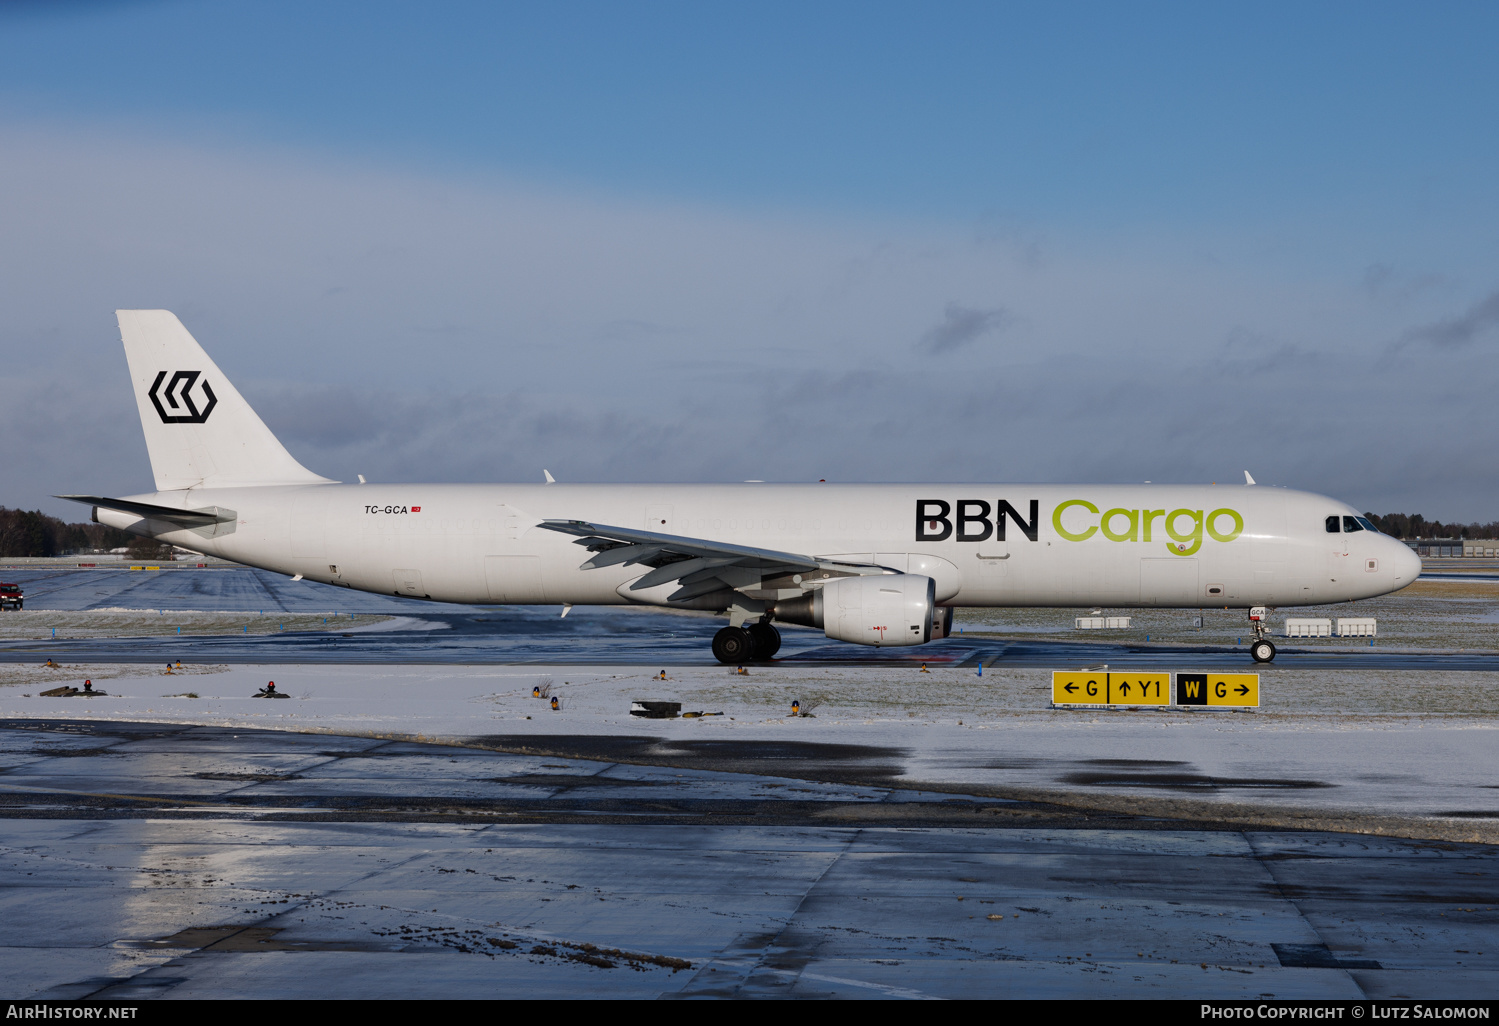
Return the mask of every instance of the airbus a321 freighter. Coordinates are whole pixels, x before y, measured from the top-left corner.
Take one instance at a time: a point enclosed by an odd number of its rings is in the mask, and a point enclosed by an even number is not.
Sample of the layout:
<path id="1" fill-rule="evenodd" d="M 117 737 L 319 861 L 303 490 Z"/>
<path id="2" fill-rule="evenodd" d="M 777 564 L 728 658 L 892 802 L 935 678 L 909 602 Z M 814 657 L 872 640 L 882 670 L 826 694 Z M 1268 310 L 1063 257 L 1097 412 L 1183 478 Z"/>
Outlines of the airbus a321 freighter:
<path id="1" fill-rule="evenodd" d="M 155 480 L 155 492 L 122 497 L 62 496 L 92 505 L 95 521 L 199 552 L 300 578 L 359 590 L 457 603 L 561 604 L 632 604 L 715 612 L 729 619 L 712 639 L 713 654 L 726 664 L 773 657 L 781 642 L 776 622 L 820 628 L 829 639 L 881 647 L 921 645 L 949 635 L 955 607 L 1113 607 L 1246 608 L 1335 603 L 1378 596 L 1409 585 L 1421 570 L 1419 557 L 1342 502 L 1302 491 L 1246 486 L 759 484 L 595 485 L 547 484 L 342 484 L 314 474 L 295 461 L 171 311 L 117 311 Z M 1252 657 L 1264 663 L 1276 655 L 1263 618 L 1251 617 Z"/>

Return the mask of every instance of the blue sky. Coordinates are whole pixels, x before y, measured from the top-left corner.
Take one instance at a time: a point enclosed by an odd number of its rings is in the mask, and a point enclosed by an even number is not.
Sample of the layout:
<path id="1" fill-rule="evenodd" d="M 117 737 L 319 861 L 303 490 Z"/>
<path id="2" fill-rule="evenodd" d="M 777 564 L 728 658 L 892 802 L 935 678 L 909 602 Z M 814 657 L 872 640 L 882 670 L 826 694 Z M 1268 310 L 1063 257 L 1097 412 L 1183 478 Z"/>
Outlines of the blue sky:
<path id="1" fill-rule="evenodd" d="M 51 491 L 138 490 L 148 479 L 109 313 L 118 305 L 174 308 L 304 462 L 335 477 L 533 479 L 543 464 L 571 479 L 1182 480 L 1256 478 L 1336 494 L 1365 507 L 1499 519 L 1492 394 L 1499 383 L 1499 132 L 1499 8 L 1490 5 L 912 4 L 232 4 L 171 1 L 0 6 L 0 299 L 11 321 L 0 333 L 0 398 L 31 411 L 32 434 L 9 435 L 0 504 L 52 507 Z M 1431 452 L 1474 452 L 1434 467 Z"/>
<path id="2" fill-rule="evenodd" d="M 4 18 L 3 88 L 12 112 L 158 126 L 186 136 L 247 145 L 288 142 L 372 160 L 475 173 L 491 171 L 609 191 L 741 205 L 955 217 L 994 211 L 1118 229 L 1334 216 L 1355 219 L 1388 204 L 1381 221 L 1408 230 L 1492 204 L 1499 112 L 1492 55 L 1499 15 L 1493 4 L 1046 4 L 354 3 L 216 3 L 168 2 L 24 4 Z"/>

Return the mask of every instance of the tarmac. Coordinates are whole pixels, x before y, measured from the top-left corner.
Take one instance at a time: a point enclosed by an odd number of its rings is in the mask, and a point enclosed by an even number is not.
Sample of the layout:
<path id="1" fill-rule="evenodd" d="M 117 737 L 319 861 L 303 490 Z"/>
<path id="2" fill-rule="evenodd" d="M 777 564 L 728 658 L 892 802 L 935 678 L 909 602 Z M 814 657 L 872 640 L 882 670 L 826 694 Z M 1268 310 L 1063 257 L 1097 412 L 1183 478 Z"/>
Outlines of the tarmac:
<path id="1" fill-rule="evenodd" d="M 853 783 L 794 782 L 781 775 L 676 768 L 375 739 L 203 727 L 14 720 L 0 724 L 4 762 L 0 990 L 8 999 L 653 997 L 1117 997 L 1286 999 L 1491 998 L 1499 981 L 1499 847 L 1303 831 L 1258 831 Z M 809 748 L 801 758 L 856 770 L 860 759 Z"/>
<path id="2" fill-rule="evenodd" d="M 201 570 L 184 566 L 150 571 L 64 567 L 16 567 L 2 572 L 25 588 L 27 610 L 100 611 L 126 608 L 145 611 L 234 611 L 270 623 L 280 614 L 385 614 L 400 620 L 382 631 L 286 631 L 141 637 L 0 639 L 0 662 L 30 662 L 51 656 L 66 661 L 163 663 L 177 658 L 190 662 L 318 663 L 553 664 L 713 666 L 710 639 L 723 622 L 714 617 L 627 607 L 577 607 L 562 619 L 557 608 L 468 606 L 362 593 L 238 566 L 213 564 Z M 1217 665 L 1256 668 L 1244 645 L 1189 643 L 1190 632 L 1179 632 L 1174 640 L 1149 643 L 956 636 L 922 647 L 877 649 L 828 642 L 819 631 L 783 626 L 778 663 L 857 666 L 937 664 L 967 666 L 1061 667 L 1107 663 L 1111 666 L 1153 668 L 1164 661 L 1185 664 L 1211 657 Z M 1477 651 L 1396 648 L 1322 642 L 1306 645 L 1279 638 L 1276 666 L 1315 669 L 1370 669 L 1499 671 L 1499 647 Z"/>
<path id="3" fill-rule="evenodd" d="M 1492 652 L 1285 651 L 1265 677 L 1266 707 L 1252 713 L 1062 711 L 1046 708 L 1045 668 L 1073 664 L 1228 665 L 1224 646 L 961 638 L 914 651 L 931 664 L 828 644 L 817 633 L 788 631 L 784 658 L 741 677 L 703 657 L 714 621 L 641 611 L 460 608 L 350 593 L 236 568 L 151 572 L 25 569 L 28 611 L 192 610 L 303 617 L 323 611 L 391 616 L 361 630 L 7 640 L 0 647 L 0 997 L 13 999 L 251 997 L 1095 997 L 1484 1000 L 1499 991 L 1499 749 Z M 657 721 L 629 717 L 630 699 L 672 699 L 721 716 Z M 105 696 L 44 699 L 39 691 L 88 675 Z M 272 673 L 292 697 L 275 703 L 250 697 Z M 530 694 L 542 686 L 560 699 L 557 712 Z M 796 695 L 814 715 L 787 715 Z"/>

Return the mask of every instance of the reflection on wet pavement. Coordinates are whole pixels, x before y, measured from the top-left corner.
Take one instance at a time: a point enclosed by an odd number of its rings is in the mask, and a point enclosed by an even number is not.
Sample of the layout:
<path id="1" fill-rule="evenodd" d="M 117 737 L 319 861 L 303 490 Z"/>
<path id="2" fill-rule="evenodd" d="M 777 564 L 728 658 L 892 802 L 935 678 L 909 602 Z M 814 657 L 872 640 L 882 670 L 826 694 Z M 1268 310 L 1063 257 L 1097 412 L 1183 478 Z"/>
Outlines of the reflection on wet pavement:
<path id="1" fill-rule="evenodd" d="M 678 766 L 614 760 L 649 751 L 659 738 L 535 739 L 537 752 L 486 750 L 359 737 L 141 723 L 10 721 L 2 725 L 0 911 L 6 924 L 0 984 L 12 998 L 849 996 L 868 997 L 1126 996 L 1283 998 L 1490 997 L 1499 981 L 1499 847 L 1298 831 L 1238 830 L 951 793 L 900 790 L 888 770 L 897 753 L 860 745 L 676 747 Z M 1099 774 L 1175 773 L 1171 759 L 1140 766 L 1097 764 Z"/>

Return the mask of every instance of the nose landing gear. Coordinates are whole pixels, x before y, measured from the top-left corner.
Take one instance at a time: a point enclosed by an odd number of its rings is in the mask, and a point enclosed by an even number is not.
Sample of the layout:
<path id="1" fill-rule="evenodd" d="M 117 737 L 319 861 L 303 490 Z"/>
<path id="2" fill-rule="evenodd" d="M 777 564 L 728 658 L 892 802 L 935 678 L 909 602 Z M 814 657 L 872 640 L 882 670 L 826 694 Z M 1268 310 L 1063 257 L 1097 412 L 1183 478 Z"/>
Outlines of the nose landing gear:
<path id="1" fill-rule="evenodd" d="M 1268 612 L 1267 607 L 1252 607 L 1248 614 L 1254 639 L 1250 647 L 1250 653 L 1255 663 L 1270 663 L 1275 659 L 1276 647 L 1268 638 L 1269 628 L 1267 620 Z"/>

